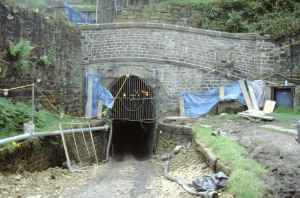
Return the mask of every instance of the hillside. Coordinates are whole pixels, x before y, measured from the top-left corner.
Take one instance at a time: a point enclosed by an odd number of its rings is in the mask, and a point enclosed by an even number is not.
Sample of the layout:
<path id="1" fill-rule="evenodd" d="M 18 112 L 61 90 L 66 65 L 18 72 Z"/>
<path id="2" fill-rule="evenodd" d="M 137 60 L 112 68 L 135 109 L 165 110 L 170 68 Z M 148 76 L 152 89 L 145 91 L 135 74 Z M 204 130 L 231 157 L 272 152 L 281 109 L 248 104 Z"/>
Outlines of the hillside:
<path id="1" fill-rule="evenodd" d="M 181 25 L 180 20 L 188 21 L 183 24 L 201 28 L 231 32 L 257 32 L 261 34 L 269 34 L 275 39 L 297 35 L 300 31 L 300 2 L 297 0 L 166 0 L 140 7 L 132 6 L 131 8 L 123 9 L 118 18 L 122 20 L 125 16 L 125 20 L 129 19 L 145 20 L 155 22 L 165 22 L 179 24 Z"/>

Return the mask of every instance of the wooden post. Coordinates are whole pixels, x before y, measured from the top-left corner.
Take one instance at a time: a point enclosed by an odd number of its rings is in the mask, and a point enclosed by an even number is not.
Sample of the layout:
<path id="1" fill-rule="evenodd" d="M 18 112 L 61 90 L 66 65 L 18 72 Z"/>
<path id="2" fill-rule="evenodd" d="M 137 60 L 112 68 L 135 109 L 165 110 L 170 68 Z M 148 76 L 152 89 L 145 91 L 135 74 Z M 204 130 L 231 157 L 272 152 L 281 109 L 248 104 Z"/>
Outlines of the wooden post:
<path id="1" fill-rule="evenodd" d="M 219 93 L 220 101 L 224 101 L 225 95 L 225 90 L 224 86 L 221 86 L 219 89 Z"/>
<path id="2" fill-rule="evenodd" d="M 179 98 L 179 115 L 181 116 L 185 116 L 184 102 L 184 98 L 185 97 L 181 96 Z"/>
<path id="3" fill-rule="evenodd" d="M 72 170 L 70 159 L 66 143 L 63 132 L 62 131 L 62 127 L 60 122 L 59 127 L 59 128 L 63 144 L 64 149 L 67 162 L 67 166 L 69 170 Z"/>
<path id="4" fill-rule="evenodd" d="M 90 118 L 91 116 L 92 118 L 92 106 L 93 90 L 93 80 L 88 78 L 87 79 L 88 86 L 87 95 L 86 110 L 86 117 Z"/>
<path id="5" fill-rule="evenodd" d="M 102 113 L 103 105 L 101 101 L 98 101 L 97 106 L 97 117 L 98 119 L 102 119 Z"/>

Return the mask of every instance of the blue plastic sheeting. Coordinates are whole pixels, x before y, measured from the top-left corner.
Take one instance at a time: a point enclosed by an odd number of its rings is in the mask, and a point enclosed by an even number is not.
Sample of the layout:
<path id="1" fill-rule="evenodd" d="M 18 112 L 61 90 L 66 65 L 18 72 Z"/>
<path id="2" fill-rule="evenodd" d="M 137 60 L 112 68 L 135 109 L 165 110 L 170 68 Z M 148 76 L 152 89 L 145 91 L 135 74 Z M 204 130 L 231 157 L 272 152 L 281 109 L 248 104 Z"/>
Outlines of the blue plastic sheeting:
<path id="1" fill-rule="evenodd" d="M 184 98 L 184 103 L 185 115 L 189 117 L 196 118 L 206 114 L 210 112 L 210 110 L 214 107 L 220 102 L 219 89 L 215 88 L 216 89 L 212 89 L 205 92 L 193 93 L 183 93 L 182 95 Z M 245 104 L 245 103 L 240 86 L 238 81 L 224 87 L 224 100 L 227 101 L 234 100 L 238 100 L 241 104 Z"/>
<path id="2" fill-rule="evenodd" d="M 87 15 L 76 10 L 71 6 L 66 3 L 64 3 L 64 9 L 67 16 L 70 21 L 74 23 L 78 23 L 95 24 L 96 22 L 97 21 L 93 18 Z"/>
<path id="3" fill-rule="evenodd" d="M 107 107 L 111 109 L 113 107 L 114 99 L 110 91 L 102 85 L 100 80 L 100 76 L 96 74 L 86 72 L 86 77 L 87 80 L 86 87 L 87 85 L 86 90 L 88 90 L 88 83 L 92 82 L 92 107 L 91 116 L 96 116 L 97 114 L 97 105 L 98 101 L 100 101 Z"/>

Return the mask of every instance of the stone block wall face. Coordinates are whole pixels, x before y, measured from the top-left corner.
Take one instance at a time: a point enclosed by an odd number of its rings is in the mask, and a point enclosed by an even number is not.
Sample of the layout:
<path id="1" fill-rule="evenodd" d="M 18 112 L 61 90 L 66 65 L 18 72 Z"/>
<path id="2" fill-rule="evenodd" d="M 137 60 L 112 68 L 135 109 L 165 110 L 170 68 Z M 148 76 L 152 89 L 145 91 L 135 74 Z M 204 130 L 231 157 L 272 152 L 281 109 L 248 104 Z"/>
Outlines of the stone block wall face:
<path id="1" fill-rule="evenodd" d="M 153 82 L 159 83 L 159 95 L 167 105 L 163 105 L 163 109 L 175 110 L 180 93 L 186 91 L 194 91 L 205 90 L 223 85 L 231 81 L 242 78 L 247 79 L 262 79 L 276 71 L 286 60 L 280 55 L 281 51 L 279 47 L 274 43 L 252 34 L 233 34 L 168 25 L 156 24 L 126 23 L 128 24 L 107 24 L 95 26 L 85 26 L 81 27 L 82 33 L 82 64 L 86 67 L 93 66 L 101 73 L 106 84 L 108 85 L 110 80 L 114 79 L 126 74 L 134 74 L 146 79 L 154 79 Z"/>

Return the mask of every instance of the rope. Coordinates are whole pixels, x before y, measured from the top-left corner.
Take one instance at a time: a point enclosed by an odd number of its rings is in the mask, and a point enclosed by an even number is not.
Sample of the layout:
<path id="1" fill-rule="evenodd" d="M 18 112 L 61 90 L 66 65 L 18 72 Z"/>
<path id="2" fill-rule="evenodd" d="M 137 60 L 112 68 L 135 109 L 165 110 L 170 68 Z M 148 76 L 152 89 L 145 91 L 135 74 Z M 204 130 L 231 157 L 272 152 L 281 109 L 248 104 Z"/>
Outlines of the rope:
<path id="1" fill-rule="evenodd" d="M 34 85 L 34 83 L 26 85 L 10 88 L 5 88 L 7 89 L 0 88 L 1 91 L 9 91 L 13 90 L 26 88 L 29 87 L 33 87 Z"/>
<path id="2" fill-rule="evenodd" d="M 113 100 L 115 100 L 117 98 L 125 84 L 129 77 L 129 75 L 126 75 L 126 77 L 123 82 L 123 83 L 117 93 Z"/>

